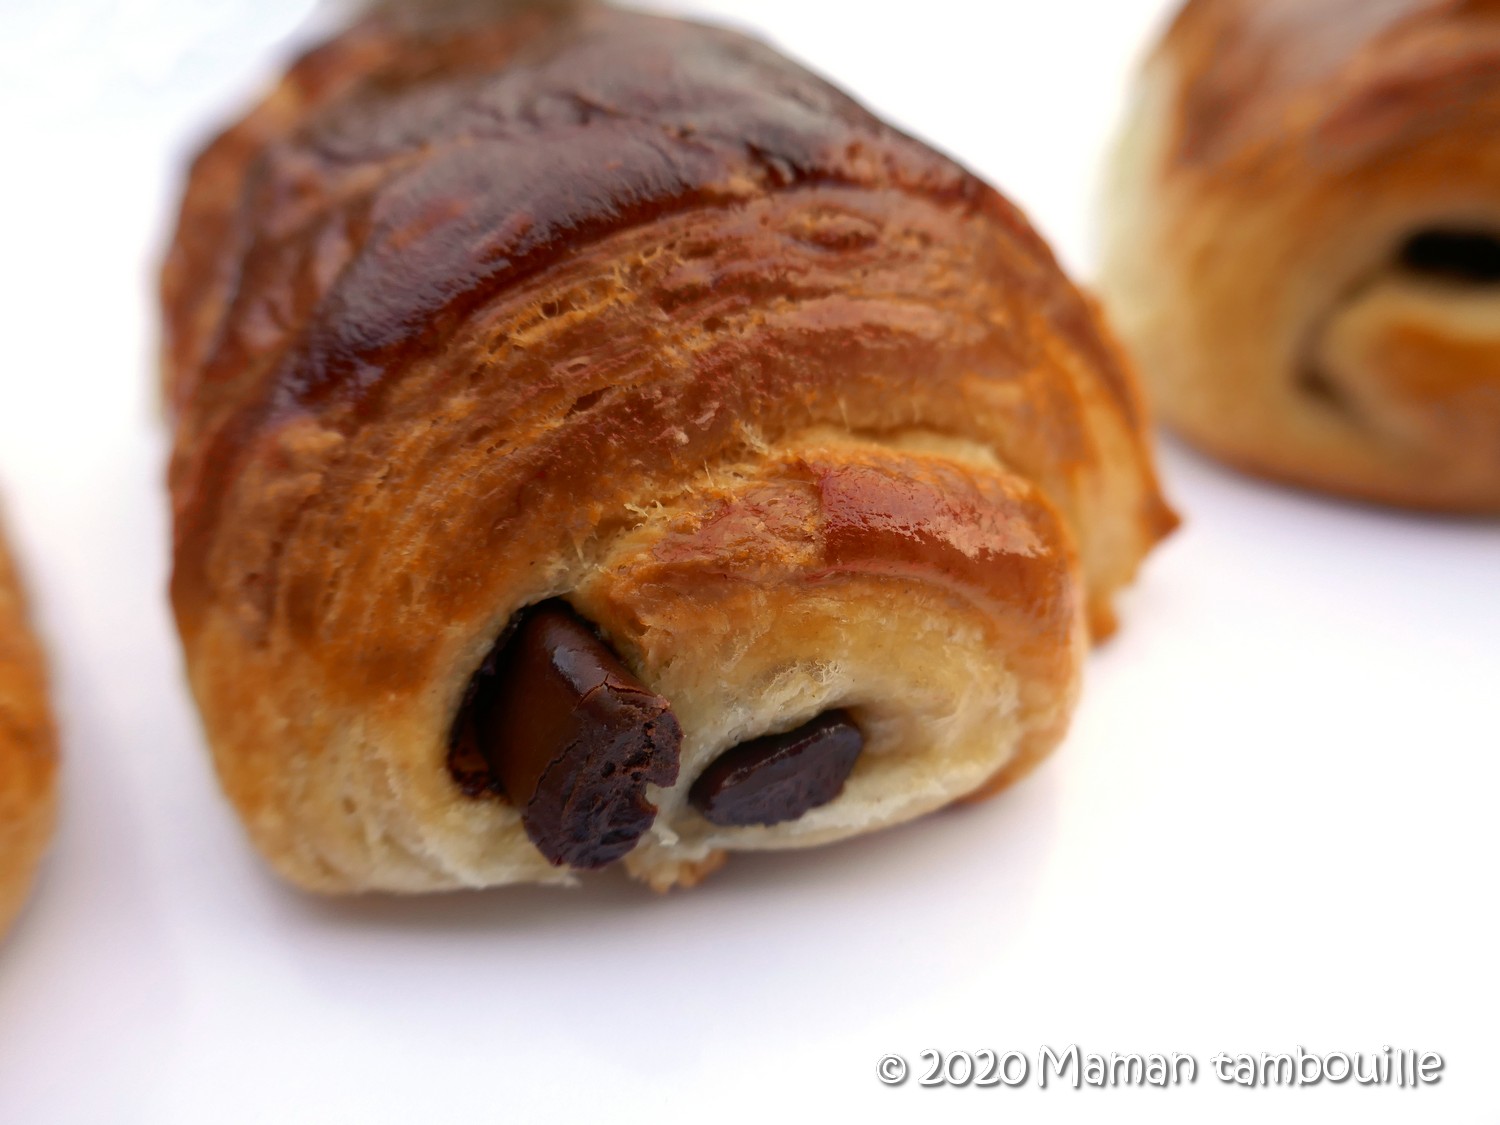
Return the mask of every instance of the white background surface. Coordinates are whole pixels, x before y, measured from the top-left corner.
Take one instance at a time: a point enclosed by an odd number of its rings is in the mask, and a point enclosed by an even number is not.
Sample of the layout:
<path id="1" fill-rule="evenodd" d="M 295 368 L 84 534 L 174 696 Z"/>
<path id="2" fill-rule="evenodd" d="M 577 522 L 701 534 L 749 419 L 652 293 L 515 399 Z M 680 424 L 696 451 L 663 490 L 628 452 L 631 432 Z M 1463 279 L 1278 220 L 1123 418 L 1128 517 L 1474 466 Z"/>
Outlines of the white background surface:
<path id="1" fill-rule="evenodd" d="M 1032 781 L 990 803 L 820 853 L 739 859 L 697 891 L 663 898 L 610 878 L 579 892 L 516 890 L 412 900 L 315 901 L 278 886 L 261 868 L 216 789 L 184 688 L 165 600 L 164 442 L 153 400 L 154 269 L 185 153 L 212 122 L 266 77 L 308 9 L 305 0 L 7 0 L 0 9 L 0 485 L 53 657 L 66 754 L 66 813 L 37 898 L 0 954 L 0 1123 L 475 1122 L 881 1119 L 1191 1121 L 1500 1121 L 1496 866 L 1500 853 L 1500 528 L 1363 509 L 1250 483 L 1169 444 L 1162 455 L 1170 491 L 1189 520 L 1124 603 L 1125 629 L 1095 657 L 1072 736 Z M 896 119 L 977 167 L 1026 207 L 1072 268 L 1088 272 L 1094 179 L 1132 59 L 1165 13 L 1160 0 L 1081 0 L 828 4 L 805 0 L 726 1 L 688 6 L 753 24 Z M 1196 1085 L 1172 1089 L 887 1089 L 876 1081 L 876 1058 L 889 1051 L 1063 1048 L 1076 1041 L 1087 1051 L 1191 1051 L 1202 1066 Z M 1448 1060 L 1439 1087 L 1238 1090 L 1206 1073 L 1210 1055 L 1294 1049 L 1325 1051 L 1418 1047 Z"/>

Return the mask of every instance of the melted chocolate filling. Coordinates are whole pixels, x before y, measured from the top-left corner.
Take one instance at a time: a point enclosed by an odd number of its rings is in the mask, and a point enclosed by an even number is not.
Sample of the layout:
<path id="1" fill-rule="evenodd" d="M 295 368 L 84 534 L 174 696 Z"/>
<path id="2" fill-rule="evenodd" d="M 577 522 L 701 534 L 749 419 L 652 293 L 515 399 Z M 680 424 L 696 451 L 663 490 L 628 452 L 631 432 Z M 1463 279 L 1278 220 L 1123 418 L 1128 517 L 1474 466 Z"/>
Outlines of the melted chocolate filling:
<path id="1" fill-rule="evenodd" d="M 1453 229 L 1433 229 L 1419 232 L 1408 239 L 1401 252 L 1401 265 L 1408 271 L 1452 282 L 1477 285 L 1500 285 L 1500 236 L 1485 231 Z"/>
<path id="2" fill-rule="evenodd" d="M 531 607 L 508 627 L 472 682 L 450 746 L 450 768 L 465 793 L 501 792 L 519 811 L 528 836 L 550 863 L 581 869 L 598 869 L 626 855 L 653 823 L 658 809 L 644 798 L 647 785 L 670 786 L 678 774 L 681 731 L 668 703 L 636 680 L 589 626 L 559 600 Z"/>
<path id="3" fill-rule="evenodd" d="M 689 801 L 707 820 L 721 826 L 768 826 L 796 819 L 838 797 L 863 748 L 863 736 L 846 711 L 831 710 L 793 731 L 751 740 L 727 750 L 704 770 L 690 790 Z"/>

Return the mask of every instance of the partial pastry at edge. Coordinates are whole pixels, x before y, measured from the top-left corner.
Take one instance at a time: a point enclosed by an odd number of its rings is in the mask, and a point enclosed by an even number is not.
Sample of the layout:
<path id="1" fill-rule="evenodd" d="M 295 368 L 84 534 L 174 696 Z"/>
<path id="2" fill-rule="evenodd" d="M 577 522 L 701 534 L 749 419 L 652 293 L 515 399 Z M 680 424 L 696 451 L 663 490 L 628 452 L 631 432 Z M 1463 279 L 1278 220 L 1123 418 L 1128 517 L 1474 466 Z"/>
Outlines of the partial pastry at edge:
<path id="1" fill-rule="evenodd" d="M 1500 7 L 1485 0 L 1298 0 L 1191 0 L 1148 61 L 1108 190 L 1109 233 L 1102 287 L 1112 319 L 1137 358 L 1161 417 L 1196 444 L 1250 471 L 1360 498 L 1425 508 L 1477 512 L 1500 512 Z"/>
<path id="2" fill-rule="evenodd" d="M 557 881 L 615 862 L 657 888 L 694 883 L 732 851 L 823 844 L 898 823 L 1019 778 L 1066 730 L 1089 632 L 1109 631 L 1112 598 L 1174 519 L 1158 493 L 1133 378 L 1102 325 L 1021 215 L 993 189 L 754 40 L 709 27 L 584 5 L 554 11 L 476 4 L 375 13 L 298 62 L 272 94 L 196 160 L 164 278 L 167 392 L 174 416 L 175 607 L 193 686 L 222 781 L 259 848 L 286 877 L 318 891 L 410 890 Z"/>
<path id="3" fill-rule="evenodd" d="M 55 819 L 56 754 L 55 735 L 49 707 L 43 657 L 28 623 L 23 594 L 2 533 L 0 533 L 0 938 L 9 929 L 27 897 L 39 863 L 51 837 Z"/>

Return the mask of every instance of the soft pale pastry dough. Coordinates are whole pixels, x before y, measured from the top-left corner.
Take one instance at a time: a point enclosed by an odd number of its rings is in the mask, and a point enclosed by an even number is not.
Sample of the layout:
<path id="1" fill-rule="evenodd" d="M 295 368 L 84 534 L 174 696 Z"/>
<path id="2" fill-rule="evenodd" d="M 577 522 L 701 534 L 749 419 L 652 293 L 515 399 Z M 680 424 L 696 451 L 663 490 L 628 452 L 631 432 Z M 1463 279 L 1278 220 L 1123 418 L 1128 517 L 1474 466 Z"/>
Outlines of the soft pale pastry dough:
<path id="1" fill-rule="evenodd" d="M 1109 235 L 1102 286 L 1112 317 L 1138 360 L 1163 419 L 1193 442 L 1250 471 L 1361 498 L 1434 509 L 1500 512 L 1500 33 L 1500 4 L 1490 0 L 1191 0 L 1147 63 L 1108 192 Z"/>
<path id="2" fill-rule="evenodd" d="M 1088 634 L 1111 628 L 1111 598 L 1174 519 L 1158 494 L 1133 377 L 1102 324 L 1019 212 L 990 187 L 756 41 L 720 29 L 598 8 L 502 15 L 481 3 L 426 16 L 377 13 L 299 61 L 269 97 L 197 158 L 164 279 L 167 391 L 174 415 L 175 605 L 193 686 L 223 783 L 259 848 L 288 879 L 324 891 L 432 889 L 573 878 L 542 858 L 503 799 L 465 797 L 447 768 L 450 733 L 476 669 L 518 609 L 560 596 L 600 630 L 635 676 L 670 702 L 684 732 L 678 782 L 655 796 L 660 816 L 623 866 L 656 887 L 693 883 L 732 850 L 816 845 L 895 824 L 1018 778 L 1059 741 L 1071 713 Z M 726 746 L 793 727 L 830 708 L 849 708 L 866 746 L 840 797 L 788 824 L 726 828 L 707 823 L 685 800 L 696 774 Z"/>

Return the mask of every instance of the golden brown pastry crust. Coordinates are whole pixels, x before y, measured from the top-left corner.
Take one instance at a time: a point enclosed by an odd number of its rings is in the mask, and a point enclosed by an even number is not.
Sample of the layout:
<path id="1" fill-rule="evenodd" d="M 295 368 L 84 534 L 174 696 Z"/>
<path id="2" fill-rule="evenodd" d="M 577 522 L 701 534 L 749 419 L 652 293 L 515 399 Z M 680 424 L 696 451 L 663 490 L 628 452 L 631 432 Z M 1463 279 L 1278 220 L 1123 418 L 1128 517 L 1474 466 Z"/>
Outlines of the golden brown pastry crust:
<path id="1" fill-rule="evenodd" d="M 1402 248 L 1423 231 L 1500 233 L 1500 6 L 1489 0 L 1192 0 L 1181 12 L 1146 68 L 1109 191 L 1110 230 L 1102 285 L 1113 319 L 1140 363 L 1164 419 L 1194 442 L 1247 470 L 1376 501 L 1455 511 L 1500 511 L 1500 287 L 1413 269 Z"/>
<path id="2" fill-rule="evenodd" d="M 814 844 L 906 819 L 1025 768 L 1058 741 L 1071 708 L 1087 619 L 1106 632 L 1112 596 L 1174 520 L 1157 492 L 1132 377 L 1104 329 L 1021 215 L 988 186 L 760 44 L 723 30 L 599 8 L 499 15 L 480 5 L 442 21 L 378 13 L 298 62 L 269 98 L 196 160 L 164 279 L 167 392 L 175 414 L 173 596 L 192 681 L 223 781 L 260 847 L 283 874 L 311 888 L 411 890 L 568 877 L 544 864 L 505 803 L 464 798 L 446 769 L 447 738 L 470 678 L 508 619 L 524 606 L 562 595 L 601 630 L 636 676 L 670 701 L 685 731 L 680 785 L 661 796 L 658 828 L 625 865 L 656 886 L 695 882 L 731 848 Z M 695 771 L 724 746 L 847 704 L 859 714 L 870 744 L 841 798 L 789 826 L 716 832 L 683 804 Z"/>
<path id="3" fill-rule="evenodd" d="M 0 535 L 0 935 L 7 930 L 25 900 L 39 862 L 52 833 L 55 817 L 56 750 L 54 729 L 48 705 L 42 653 L 28 626 L 22 592 L 4 541 Z"/>

